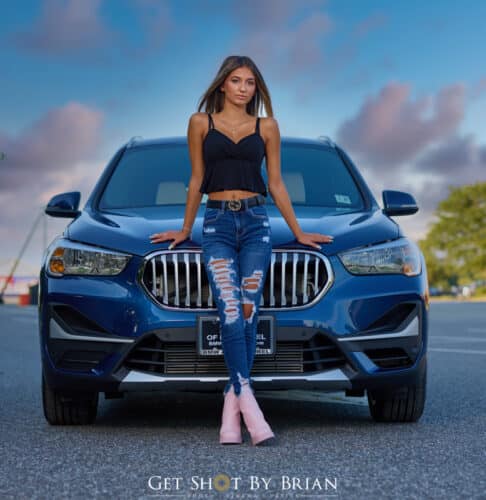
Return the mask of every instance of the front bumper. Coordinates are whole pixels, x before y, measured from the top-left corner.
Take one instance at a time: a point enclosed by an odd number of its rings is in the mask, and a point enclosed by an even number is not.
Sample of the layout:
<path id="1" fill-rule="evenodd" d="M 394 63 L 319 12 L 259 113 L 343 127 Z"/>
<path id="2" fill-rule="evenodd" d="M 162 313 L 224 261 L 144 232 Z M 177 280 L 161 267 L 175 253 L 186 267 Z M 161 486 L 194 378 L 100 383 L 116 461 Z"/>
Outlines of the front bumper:
<path id="1" fill-rule="evenodd" d="M 221 391 L 228 379 L 223 357 L 198 357 L 196 353 L 196 314 L 186 311 L 167 311 L 152 303 L 133 277 L 136 273 L 138 263 L 132 263 L 133 269 L 118 277 L 118 281 L 73 277 L 62 279 L 50 279 L 41 271 L 40 281 L 39 324 L 43 371 L 52 389 L 106 392 L 153 391 Z M 321 301 L 309 308 L 292 311 L 264 311 L 275 316 L 277 354 L 272 358 L 256 356 L 251 376 L 256 390 L 301 389 L 329 391 L 358 391 L 381 388 L 385 389 L 414 383 L 424 368 L 427 342 L 428 306 L 425 299 L 426 279 L 423 275 L 411 278 L 403 276 L 355 277 L 348 273 L 331 257 L 336 277 L 335 283 Z M 151 354 L 148 358 L 140 357 L 142 349 Z"/>

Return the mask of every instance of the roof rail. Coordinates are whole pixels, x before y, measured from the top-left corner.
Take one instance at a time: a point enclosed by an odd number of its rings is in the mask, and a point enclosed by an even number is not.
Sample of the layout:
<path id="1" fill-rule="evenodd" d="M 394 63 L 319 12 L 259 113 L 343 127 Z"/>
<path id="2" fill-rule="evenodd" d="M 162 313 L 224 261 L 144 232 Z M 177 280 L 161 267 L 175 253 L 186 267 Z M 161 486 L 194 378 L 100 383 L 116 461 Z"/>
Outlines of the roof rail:
<path id="1" fill-rule="evenodd" d="M 318 136 L 317 140 L 326 144 L 334 148 L 336 147 L 336 145 L 328 136 L 322 135 L 320 136 Z"/>
<path id="2" fill-rule="evenodd" d="M 127 148 L 134 146 L 138 140 L 142 140 L 144 138 L 141 136 L 134 136 L 132 137 L 131 137 L 127 144 Z"/>

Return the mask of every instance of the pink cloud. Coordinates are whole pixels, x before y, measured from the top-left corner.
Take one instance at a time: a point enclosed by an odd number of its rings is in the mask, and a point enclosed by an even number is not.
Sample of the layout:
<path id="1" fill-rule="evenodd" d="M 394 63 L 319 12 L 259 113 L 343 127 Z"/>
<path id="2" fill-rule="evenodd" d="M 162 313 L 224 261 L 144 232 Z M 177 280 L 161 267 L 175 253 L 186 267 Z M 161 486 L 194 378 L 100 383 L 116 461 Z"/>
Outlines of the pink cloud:
<path id="1" fill-rule="evenodd" d="M 358 23 L 354 28 L 354 32 L 357 37 L 361 37 L 366 35 L 370 32 L 375 30 L 387 24 L 388 18 L 384 13 L 380 12 L 375 12 L 369 16 Z"/>
<path id="2" fill-rule="evenodd" d="M 14 35 L 14 42 L 17 46 L 31 51 L 54 55 L 73 53 L 79 53 L 101 47 L 112 41 L 115 35 L 109 30 L 100 17 L 99 11 L 101 0 L 44 0 L 41 14 L 29 31 Z"/>
<path id="3" fill-rule="evenodd" d="M 471 183 L 486 179 L 486 146 L 477 144 L 473 134 L 463 136 L 455 135 L 448 138 L 436 147 L 428 151 L 415 163 L 414 168 L 417 170 L 440 174 L 452 182 L 457 181 L 460 183 Z"/>
<path id="4" fill-rule="evenodd" d="M 183 38 L 189 36 L 189 31 L 187 26 L 176 26 L 172 17 L 170 4 L 166 1 L 154 0 L 135 0 L 133 6 L 136 16 L 136 20 L 139 22 L 143 41 L 141 45 L 135 47 L 125 44 L 125 52 L 132 57 L 139 59 L 148 55 L 160 49 L 169 38 L 175 36 Z"/>
<path id="5" fill-rule="evenodd" d="M 50 110 L 17 137 L 8 137 L 6 133 L 0 131 L 2 149 L 6 154 L 6 159 L 0 162 L 0 184 L 3 189 L 14 190 L 27 185 L 38 186 L 45 182 L 45 173 L 64 172 L 69 169 L 77 162 L 92 158 L 100 144 L 100 137 L 103 115 L 101 111 L 88 107 L 76 102 L 70 102 L 64 106 Z"/>
<path id="6" fill-rule="evenodd" d="M 357 57 L 362 39 L 372 31 L 380 28 L 389 20 L 385 14 L 377 12 L 361 20 L 353 27 L 344 29 L 343 42 L 335 48 L 329 49 L 326 45 L 329 35 L 334 30 L 334 21 L 325 10 L 327 2 L 323 0 L 318 0 L 302 2 L 298 0 L 267 0 L 263 2 L 249 0 L 245 3 L 235 2 L 231 5 L 229 13 L 233 21 L 240 29 L 240 34 L 229 49 L 233 53 L 250 55 L 260 67 L 264 68 L 264 74 L 272 74 L 279 80 L 298 82 L 297 98 L 301 104 L 314 96 L 316 91 L 321 91 L 328 81 L 353 64 Z"/>
<path id="7" fill-rule="evenodd" d="M 10 268 L 8 263 L 13 262 L 44 206 L 54 194 L 72 190 L 80 191 L 82 195 L 80 207 L 82 207 L 101 172 L 103 165 L 97 160 L 104 116 L 99 110 L 88 107 L 76 102 L 71 102 L 61 107 L 52 109 L 15 137 L 7 135 L 4 131 L 0 131 L 0 149 L 6 153 L 6 158 L 0 162 L 0 211 L 2 215 L 0 234 L 3 243 L 1 253 L 3 273 Z M 45 245 L 71 221 L 67 219 L 56 219 L 48 217 L 45 222 L 47 240 L 44 241 L 43 223 L 39 221 L 22 260 L 28 259 L 30 263 L 39 262 Z M 17 273 L 21 273 L 26 264 L 21 263 Z"/>
<path id="8" fill-rule="evenodd" d="M 287 28 L 293 17 L 304 9 L 308 12 L 315 13 L 315 9 L 323 8 L 327 2 L 326 0 L 307 0 L 305 3 L 300 0 L 266 0 L 263 2 L 259 0 L 247 0 L 244 2 L 232 2 L 230 9 L 230 13 L 239 24 L 244 31 L 260 32 L 265 31 L 269 33 Z"/>
<path id="9" fill-rule="evenodd" d="M 28 30 L 11 35 L 10 39 L 14 46 L 21 49 L 50 56 L 66 56 L 84 58 L 86 62 L 107 64 L 117 52 L 125 57 L 138 58 L 143 57 L 162 46 L 170 35 L 187 36 L 189 32 L 184 27 L 176 31 L 168 2 L 156 0 L 134 0 L 130 6 L 133 10 L 133 22 L 139 24 L 142 43 L 135 44 L 120 32 L 110 27 L 101 14 L 102 0 L 43 0 L 42 10 L 39 17 Z"/>
<path id="10" fill-rule="evenodd" d="M 456 130 L 464 115 L 465 88 L 461 83 L 441 89 L 434 98 L 424 97 L 414 100 L 410 99 L 410 85 L 392 82 L 383 87 L 377 96 L 368 98 L 354 117 L 344 122 L 339 128 L 337 134 L 337 141 L 352 152 L 357 154 L 368 163 L 377 167 L 398 165 L 413 158 L 431 144 L 447 136 Z M 423 116 L 430 111 L 431 117 Z"/>
<path id="11" fill-rule="evenodd" d="M 481 97 L 486 91 L 486 77 L 482 77 L 473 85 L 470 91 L 470 97 L 471 99 L 475 99 Z"/>
<path id="12" fill-rule="evenodd" d="M 316 13 L 311 16 L 303 20 L 298 26 L 296 30 L 288 34 L 289 43 L 288 52 L 288 72 L 298 72 L 310 67 L 318 65 L 322 60 L 323 56 L 320 45 L 324 36 L 331 30 L 332 23 L 328 15 L 323 13 Z"/>

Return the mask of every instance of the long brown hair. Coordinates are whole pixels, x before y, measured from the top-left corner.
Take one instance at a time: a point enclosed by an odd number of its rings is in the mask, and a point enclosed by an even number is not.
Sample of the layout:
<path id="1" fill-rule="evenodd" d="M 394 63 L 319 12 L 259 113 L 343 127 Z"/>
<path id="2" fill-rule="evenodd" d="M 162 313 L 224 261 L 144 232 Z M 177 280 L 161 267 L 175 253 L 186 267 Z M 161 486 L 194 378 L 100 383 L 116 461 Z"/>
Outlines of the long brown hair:
<path id="1" fill-rule="evenodd" d="M 244 56 L 228 56 L 223 62 L 215 78 L 200 100 L 198 111 L 200 111 L 205 104 L 205 111 L 211 113 L 219 112 L 223 109 L 224 99 L 224 94 L 220 89 L 229 74 L 236 69 L 244 66 L 249 68 L 253 73 L 255 77 L 256 85 L 255 93 L 250 102 L 247 103 L 246 110 L 249 115 L 258 116 L 260 110 L 264 107 L 267 117 L 273 117 L 273 112 L 270 95 L 268 89 L 262 76 L 256 65 L 251 58 Z"/>

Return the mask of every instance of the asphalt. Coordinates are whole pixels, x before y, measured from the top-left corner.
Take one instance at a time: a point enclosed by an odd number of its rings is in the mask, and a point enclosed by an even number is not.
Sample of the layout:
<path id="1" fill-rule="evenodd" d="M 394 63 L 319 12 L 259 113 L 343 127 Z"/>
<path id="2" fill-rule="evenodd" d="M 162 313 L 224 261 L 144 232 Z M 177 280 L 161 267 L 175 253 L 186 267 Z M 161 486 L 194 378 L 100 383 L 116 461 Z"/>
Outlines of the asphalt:
<path id="1" fill-rule="evenodd" d="M 0 499 L 47 498 L 54 499 L 110 497 L 124 499 L 159 498 L 251 498 L 434 499 L 486 499 L 486 308 L 483 303 L 431 303 L 427 398 L 423 417 L 415 424 L 378 424 L 371 419 L 365 398 L 345 398 L 343 394 L 300 391 L 274 394 L 260 392 L 257 396 L 266 417 L 279 439 L 275 447 L 252 447 L 247 436 L 243 445 L 223 446 L 217 442 L 223 397 L 217 394 L 167 394 L 146 392 L 128 395 L 122 400 L 106 400 L 101 396 L 96 423 L 90 426 L 50 426 L 43 417 L 40 387 L 41 373 L 36 306 L 0 305 L 0 453 Z"/>

